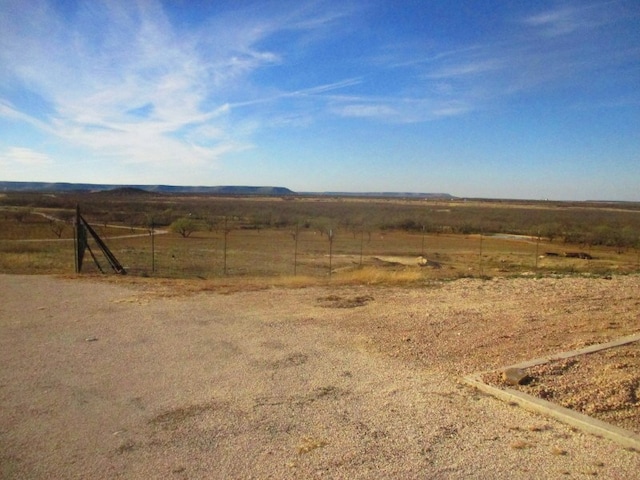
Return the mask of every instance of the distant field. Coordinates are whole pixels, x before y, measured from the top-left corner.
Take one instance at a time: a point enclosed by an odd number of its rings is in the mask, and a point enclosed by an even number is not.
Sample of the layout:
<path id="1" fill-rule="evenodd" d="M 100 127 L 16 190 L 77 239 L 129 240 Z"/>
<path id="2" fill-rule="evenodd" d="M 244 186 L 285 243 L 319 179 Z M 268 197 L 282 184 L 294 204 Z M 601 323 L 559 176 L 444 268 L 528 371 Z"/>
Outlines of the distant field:
<path id="1" fill-rule="evenodd" d="M 7 194 L 0 197 L 0 271 L 6 273 L 74 273 L 73 220 L 76 205 L 131 275 L 183 278 L 268 277 L 350 278 L 355 282 L 370 282 L 382 274 L 412 281 L 434 278 L 562 273 L 590 273 L 600 275 L 635 272 L 639 270 L 640 204 L 458 201 L 338 198 L 294 198 L 252 197 L 226 198 L 207 196 L 76 194 Z M 193 230 L 186 238 L 172 231 L 172 222 L 187 217 Z M 99 272 L 87 251 L 82 272 Z M 91 247 L 104 270 L 109 268 L 100 251 Z M 428 260 L 425 266 L 418 265 L 420 255 Z M 151 238 L 149 226 L 153 223 L 157 233 Z"/>

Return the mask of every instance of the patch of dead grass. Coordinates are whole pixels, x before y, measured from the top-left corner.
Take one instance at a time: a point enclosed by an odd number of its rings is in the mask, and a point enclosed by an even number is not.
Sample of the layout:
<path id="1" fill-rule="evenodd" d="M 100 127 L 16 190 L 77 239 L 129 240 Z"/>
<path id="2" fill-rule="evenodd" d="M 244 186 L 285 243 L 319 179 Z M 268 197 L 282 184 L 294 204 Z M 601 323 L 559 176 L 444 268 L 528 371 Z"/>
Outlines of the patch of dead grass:
<path id="1" fill-rule="evenodd" d="M 60 275 L 60 278 L 89 280 L 136 287 L 142 294 L 135 298 L 139 300 L 147 296 L 167 298 L 187 296 L 208 292 L 226 295 L 236 293 L 267 290 L 271 288 L 281 288 L 290 289 L 320 286 L 378 285 L 387 286 L 411 286 L 426 281 L 418 268 L 395 271 L 390 271 L 384 268 L 366 267 L 360 269 L 334 274 L 331 278 L 327 277 L 321 278 L 302 275 L 289 275 L 262 277 L 247 276 L 237 277 L 194 278 L 187 279 L 148 277 L 142 277 L 131 275 L 68 274 Z"/>
<path id="2" fill-rule="evenodd" d="M 335 282 L 341 284 L 389 285 L 405 285 L 414 284 L 424 280 L 422 272 L 417 268 L 411 268 L 399 270 L 391 270 L 383 268 L 369 267 L 365 267 L 349 271 L 341 272 L 335 276 Z"/>

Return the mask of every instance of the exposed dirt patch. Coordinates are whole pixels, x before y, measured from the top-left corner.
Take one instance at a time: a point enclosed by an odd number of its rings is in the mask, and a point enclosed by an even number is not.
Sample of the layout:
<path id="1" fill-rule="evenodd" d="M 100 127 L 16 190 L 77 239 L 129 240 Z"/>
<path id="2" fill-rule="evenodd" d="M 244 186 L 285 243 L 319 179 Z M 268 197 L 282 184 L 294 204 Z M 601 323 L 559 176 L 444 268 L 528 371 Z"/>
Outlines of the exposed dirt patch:
<path id="1" fill-rule="evenodd" d="M 344 297 L 337 295 L 329 295 L 329 296 L 318 298 L 319 305 L 328 308 L 352 308 L 364 306 L 374 299 L 369 295 L 363 295 L 348 297 Z"/>
<path id="2" fill-rule="evenodd" d="M 206 413 L 215 409 L 216 405 L 212 403 L 207 404 L 193 405 L 175 408 L 157 415 L 150 419 L 149 422 L 151 425 L 158 426 L 164 429 L 173 429 L 185 421 Z"/>

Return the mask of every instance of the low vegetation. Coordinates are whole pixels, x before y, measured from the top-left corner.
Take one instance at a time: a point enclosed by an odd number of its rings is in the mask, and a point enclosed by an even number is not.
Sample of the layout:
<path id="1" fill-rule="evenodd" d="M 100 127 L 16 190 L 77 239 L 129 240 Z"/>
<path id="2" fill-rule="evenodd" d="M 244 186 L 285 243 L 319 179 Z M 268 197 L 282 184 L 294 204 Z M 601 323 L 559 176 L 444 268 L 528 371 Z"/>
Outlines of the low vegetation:
<path id="1" fill-rule="evenodd" d="M 197 221 L 189 217 L 182 217 L 173 221 L 170 226 L 170 230 L 174 233 L 177 233 L 184 238 L 188 238 L 191 234 L 199 229 L 199 225 Z"/>
<path id="2" fill-rule="evenodd" d="M 197 195 L 183 196 L 129 192 L 117 195 L 85 193 L 44 194 L 40 193 L 7 193 L 0 196 L 0 271 L 20 273 L 73 273 L 73 221 L 76 204 L 80 204 L 84 218 L 92 224 L 130 274 L 142 276 L 185 277 L 270 277 L 331 278 L 332 282 L 373 283 L 413 283 L 432 278 L 559 273 L 589 273 L 601 275 L 638 271 L 640 260 L 640 204 L 479 201 L 420 199 L 297 197 L 224 197 Z M 83 265 L 83 271 L 94 271 L 90 258 Z M 417 258 L 425 257 L 420 267 Z"/>

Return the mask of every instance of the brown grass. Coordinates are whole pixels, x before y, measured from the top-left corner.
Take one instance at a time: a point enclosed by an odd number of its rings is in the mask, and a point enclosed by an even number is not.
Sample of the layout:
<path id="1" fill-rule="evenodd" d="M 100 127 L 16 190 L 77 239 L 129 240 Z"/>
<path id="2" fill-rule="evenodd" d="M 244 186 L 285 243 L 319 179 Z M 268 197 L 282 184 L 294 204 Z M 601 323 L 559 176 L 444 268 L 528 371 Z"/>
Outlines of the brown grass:
<path id="1" fill-rule="evenodd" d="M 351 227 L 335 228 L 331 252 L 328 237 L 316 228 L 299 229 L 297 240 L 297 250 L 291 228 L 268 228 L 256 230 L 232 229 L 226 237 L 221 230 L 199 231 L 185 239 L 176 234 L 156 235 L 154 239 L 155 256 L 152 256 L 151 238 L 143 229 L 117 228 L 99 225 L 95 228 L 130 275 L 169 278 L 229 279 L 237 277 L 250 284 L 298 287 L 326 281 L 342 284 L 382 284 L 411 285 L 434 279 L 450 279 L 468 276 L 499 276 L 559 273 L 564 274 L 590 273 L 599 275 L 634 272 L 640 269 L 640 255 L 631 249 L 620 253 L 609 247 L 593 247 L 588 249 L 594 260 L 567 258 L 560 255 L 567 251 L 584 251 L 586 247 L 555 242 L 527 240 L 516 241 L 488 235 L 439 234 L 401 231 L 370 231 L 362 236 Z M 49 224 L 50 220 L 32 212 L 18 222 L 6 208 L 7 215 L 0 215 L 0 271 L 8 273 L 70 273 L 74 271 L 72 226 L 65 227 L 61 239 L 57 239 Z M 88 252 L 83 267 L 83 273 L 99 273 Z M 428 258 L 430 266 L 419 268 L 416 260 L 421 254 Z M 109 273 L 108 263 L 92 243 L 103 269 Z M 381 257 L 398 258 L 400 262 L 380 261 Z M 539 258 L 546 252 L 561 254 Z"/>
<path id="2" fill-rule="evenodd" d="M 383 268 L 370 266 L 343 272 L 336 274 L 334 280 L 335 282 L 343 285 L 347 284 L 386 285 L 408 285 L 417 283 L 425 280 L 424 271 L 418 267 L 416 268 L 408 268 L 400 270 L 391 270 Z"/>

